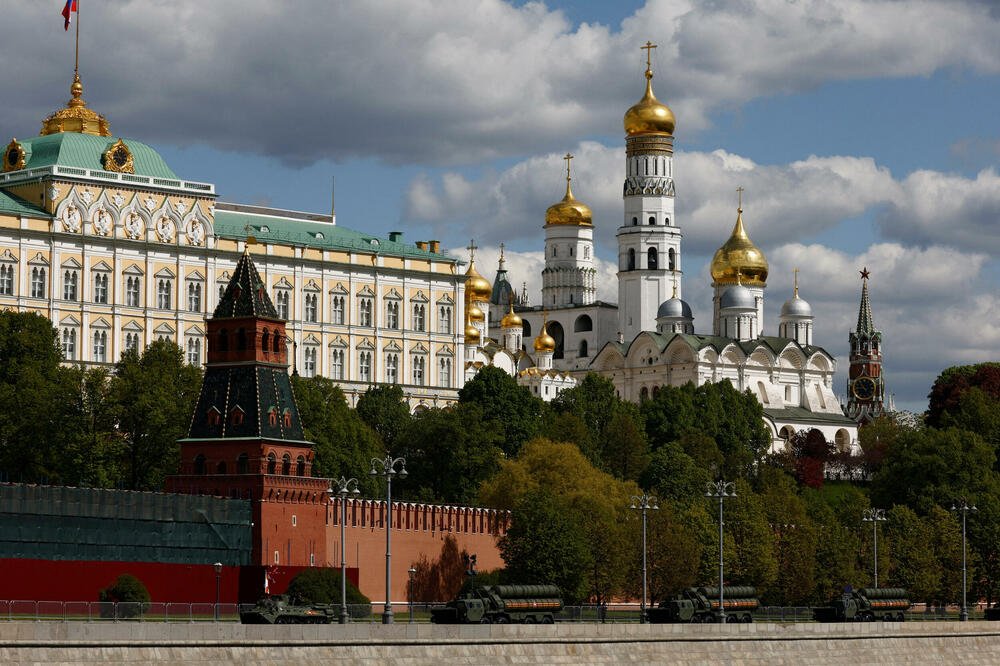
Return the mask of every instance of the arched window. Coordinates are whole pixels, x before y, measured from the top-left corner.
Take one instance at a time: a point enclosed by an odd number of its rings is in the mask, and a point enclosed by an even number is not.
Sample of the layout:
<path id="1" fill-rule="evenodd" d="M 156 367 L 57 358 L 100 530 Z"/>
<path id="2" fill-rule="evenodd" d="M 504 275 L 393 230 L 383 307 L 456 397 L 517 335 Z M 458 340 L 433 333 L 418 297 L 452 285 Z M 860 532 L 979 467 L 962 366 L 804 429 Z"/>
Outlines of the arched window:
<path id="1" fill-rule="evenodd" d="M 631 247 L 628 252 L 627 270 L 635 270 L 635 250 Z"/>
<path id="2" fill-rule="evenodd" d="M 217 465 L 216 474 L 223 475 L 227 473 L 226 463 L 224 461 L 220 461 Z"/>
<path id="3" fill-rule="evenodd" d="M 564 358 L 564 333 L 562 325 L 558 322 L 550 321 L 547 325 L 547 331 L 551 337 L 555 340 L 556 344 L 553 356 L 554 359 L 560 359 Z"/>
<path id="4" fill-rule="evenodd" d="M 247 338 L 245 329 L 241 327 L 237 332 L 237 350 L 245 350 L 247 346 Z"/>
<path id="5" fill-rule="evenodd" d="M 261 338 L 261 350 L 266 353 L 269 352 L 269 348 L 270 336 L 268 329 L 265 328 L 262 333 Z"/>
<path id="6" fill-rule="evenodd" d="M 637 226 L 638 224 L 638 219 L 637 217 L 633 217 L 632 220 L 632 226 Z"/>
<path id="7" fill-rule="evenodd" d="M 194 475 L 206 475 L 206 457 L 202 454 L 198 454 L 194 460 Z"/>
<path id="8" fill-rule="evenodd" d="M 305 459 L 302 455 L 298 455 L 296 463 L 296 476 L 305 476 Z"/>
<path id="9" fill-rule="evenodd" d="M 218 336 L 218 350 L 221 352 L 227 352 L 229 344 L 228 335 L 228 331 L 225 329 L 220 329 Z"/>
<path id="10" fill-rule="evenodd" d="M 579 346 L 579 357 L 583 358 L 588 356 L 588 345 L 586 340 L 581 340 Z"/>
<path id="11" fill-rule="evenodd" d="M 675 250 L 671 247 L 668 251 L 668 267 L 671 271 L 675 270 L 676 266 L 676 257 Z"/>
<path id="12" fill-rule="evenodd" d="M 273 343 L 273 353 L 280 353 L 281 347 L 281 336 L 277 329 L 274 334 Z"/>
<path id="13" fill-rule="evenodd" d="M 655 216 L 650 216 L 648 219 L 648 225 L 655 225 Z"/>
<path id="14" fill-rule="evenodd" d="M 249 474 L 249 458 L 246 453 L 242 453 L 238 456 L 237 463 L 237 474 Z"/>
<path id="15" fill-rule="evenodd" d="M 656 248 L 650 247 L 647 252 L 647 268 L 650 270 L 658 270 L 658 254 Z"/>
<path id="16" fill-rule="evenodd" d="M 276 474 L 276 458 L 273 452 L 268 454 L 267 459 L 268 463 L 267 466 L 267 474 Z"/>
<path id="17" fill-rule="evenodd" d="M 649 395 L 648 388 L 646 387 L 642 387 L 640 391 L 640 401 L 642 401 L 648 399 Z"/>
<path id="18" fill-rule="evenodd" d="M 282 459 L 282 475 L 291 475 L 291 457 L 287 452 Z"/>
<path id="19" fill-rule="evenodd" d="M 593 326 L 591 317 L 585 314 L 579 316 L 574 323 L 574 332 L 587 332 L 593 330 Z"/>

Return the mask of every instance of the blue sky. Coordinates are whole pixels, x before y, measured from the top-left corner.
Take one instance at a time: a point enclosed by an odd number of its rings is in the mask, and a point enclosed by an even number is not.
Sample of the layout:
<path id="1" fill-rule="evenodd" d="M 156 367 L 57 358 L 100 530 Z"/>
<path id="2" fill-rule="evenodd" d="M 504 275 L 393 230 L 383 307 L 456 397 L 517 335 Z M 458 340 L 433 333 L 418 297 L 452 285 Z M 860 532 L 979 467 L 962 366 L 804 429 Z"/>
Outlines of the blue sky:
<path id="1" fill-rule="evenodd" d="M 536 298 L 544 209 L 561 197 L 562 153 L 575 152 L 575 194 L 594 208 L 598 257 L 613 263 L 621 213 L 622 113 L 642 95 L 645 39 L 659 44 L 653 55 L 656 95 L 678 115 L 675 136 L 678 221 L 684 231 L 684 287 L 700 332 L 710 328 L 707 261 L 733 225 L 736 186 L 744 185 L 747 229 L 771 261 L 764 332 L 774 333 L 779 306 L 790 294 L 791 268 L 801 268 L 802 292 L 816 311 L 817 340 L 841 361 L 835 391 L 843 392 L 848 330 L 855 322 L 860 287 L 856 269 L 869 265 L 876 325 L 884 330 L 887 381 L 901 407 L 922 411 L 933 378 L 948 365 L 995 359 L 1000 345 L 996 219 L 1000 212 L 1000 135 L 995 118 L 1000 89 L 1000 23 L 989 3 L 972 0 L 760 0 L 510 3 L 493 0 L 381 0 L 363 3 L 160 0 L 116 0 L 84 7 L 81 72 L 89 105 L 109 117 L 113 132 L 152 143 L 181 177 L 215 183 L 222 199 L 314 211 L 329 210 L 331 175 L 336 177 L 337 224 L 382 234 L 401 229 L 409 241 L 434 237 L 457 249 L 475 236 L 488 270 L 501 240 L 513 251 L 510 268 Z M 0 134 L 31 136 L 44 116 L 64 103 L 70 83 L 73 39 L 63 32 L 57 4 L 20 0 L 0 8 L 5 23 L 22 27 L 0 43 L 6 100 Z"/>

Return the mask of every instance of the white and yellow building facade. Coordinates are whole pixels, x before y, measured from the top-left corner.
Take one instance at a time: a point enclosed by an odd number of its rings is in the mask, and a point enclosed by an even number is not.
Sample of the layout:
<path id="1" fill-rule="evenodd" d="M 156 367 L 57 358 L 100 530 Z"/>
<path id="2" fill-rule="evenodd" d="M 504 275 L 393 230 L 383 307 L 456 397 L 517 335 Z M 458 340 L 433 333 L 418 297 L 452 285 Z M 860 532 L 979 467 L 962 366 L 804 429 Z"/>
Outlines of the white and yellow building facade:
<path id="1" fill-rule="evenodd" d="M 242 251 L 248 246 L 287 328 L 295 369 L 303 376 L 324 375 L 343 387 L 351 405 L 372 383 L 400 384 L 412 409 L 447 406 L 457 400 L 457 390 L 463 382 L 465 276 L 458 271 L 458 261 L 441 252 L 436 241 L 405 245 L 399 233 L 384 239 L 338 226 L 335 216 L 219 203 L 214 185 L 180 179 L 151 147 L 139 141 L 113 136 L 106 120 L 85 106 L 79 79 L 75 80 L 69 105 L 46 119 L 39 137 L 10 141 L 3 149 L 0 177 L 0 308 L 36 312 L 49 318 L 56 327 L 67 361 L 95 365 L 116 363 L 125 350 L 165 338 L 180 345 L 189 364 L 201 365 L 206 355 L 204 320 L 214 309 Z"/>

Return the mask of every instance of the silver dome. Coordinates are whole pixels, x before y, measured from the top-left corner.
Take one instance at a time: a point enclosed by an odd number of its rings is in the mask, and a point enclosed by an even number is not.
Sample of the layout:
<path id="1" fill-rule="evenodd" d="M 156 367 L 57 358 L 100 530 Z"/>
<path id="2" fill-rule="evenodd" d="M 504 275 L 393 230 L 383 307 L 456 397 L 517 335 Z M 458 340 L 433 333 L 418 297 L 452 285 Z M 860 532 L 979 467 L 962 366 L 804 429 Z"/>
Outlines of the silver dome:
<path id="1" fill-rule="evenodd" d="M 689 305 L 684 301 L 678 298 L 674 297 L 660 304 L 656 317 L 658 319 L 666 317 L 669 318 L 680 318 L 693 319 L 693 314 Z"/>
<path id="2" fill-rule="evenodd" d="M 730 287 L 721 297 L 720 304 L 720 309 L 739 308 L 745 308 L 752 309 L 756 308 L 755 299 L 749 290 L 743 286 L 738 284 Z"/>
<path id="3" fill-rule="evenodd" d="M 812 317 L 812 312 L 811 307 L 808 302 L 801 298 L 796 296 L 784 303 L 781 312 L 781 316 L 795 316 Z"/>

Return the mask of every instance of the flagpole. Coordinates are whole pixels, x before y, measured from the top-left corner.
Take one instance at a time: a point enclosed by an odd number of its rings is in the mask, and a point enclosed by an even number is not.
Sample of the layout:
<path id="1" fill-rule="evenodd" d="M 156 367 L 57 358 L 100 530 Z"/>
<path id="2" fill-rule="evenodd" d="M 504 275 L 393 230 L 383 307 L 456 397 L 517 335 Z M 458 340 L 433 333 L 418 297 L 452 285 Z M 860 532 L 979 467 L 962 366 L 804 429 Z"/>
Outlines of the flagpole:
<path id="1" fill-rule="evenodd" d="M 79 38 L 80 16 L 80 0 L 77 0 L 76 5 L 77 20 L 76 31 L 76 38 L 75 61 L 75 76 L 78 76 L 79 50 Z"/>

